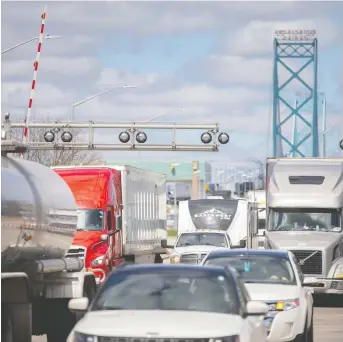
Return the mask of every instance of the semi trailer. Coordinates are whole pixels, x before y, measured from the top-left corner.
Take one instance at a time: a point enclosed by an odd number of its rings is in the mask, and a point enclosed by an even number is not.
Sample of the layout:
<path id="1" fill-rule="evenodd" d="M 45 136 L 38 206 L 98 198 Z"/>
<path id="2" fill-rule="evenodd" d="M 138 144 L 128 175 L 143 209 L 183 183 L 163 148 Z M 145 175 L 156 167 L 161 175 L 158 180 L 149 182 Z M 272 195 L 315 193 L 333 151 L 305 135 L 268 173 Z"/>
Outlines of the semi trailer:
<path id="1" fill-rule="evenodd" d="M 161 255 L 166 253 L 166 249 L 162 247 L 166 242 L 167 238 L 166 225 L 166 175 L 138 168 L 125 165 L 103 166 L 74 166 L 58 167 L 52 168 L 68 185 L 73 193 L 78 207 L 77 229 L 71 245 L 65 256 L 82 258 L 86 268 L 94 272 L 98 283 L 102 283 L 110 271 L 125 261 L 140 263 L 163 263 Z"/>
<path id="2" fill-rule="evenodd" d="M 48 167 L 19 158 L 8 157 L 8 153 L 25 152 L 26 145 L 9 140 L 2 140 L 1 171 L 1 306 L 2 340 L 6 342 L 31 342 L 33 335 L 47 335 L 48 342 L 65 342 L 68 335 L 79 317 L 68 310 L 68 303 L 70 299 L 86 296 L 91 299 L 96 291 L 96 283 L 94 273 L 85 271 L 82 259 L 64 257 L 73 239 L 77 224 L 77 207 L 72 192 L 64 181 Z"/>

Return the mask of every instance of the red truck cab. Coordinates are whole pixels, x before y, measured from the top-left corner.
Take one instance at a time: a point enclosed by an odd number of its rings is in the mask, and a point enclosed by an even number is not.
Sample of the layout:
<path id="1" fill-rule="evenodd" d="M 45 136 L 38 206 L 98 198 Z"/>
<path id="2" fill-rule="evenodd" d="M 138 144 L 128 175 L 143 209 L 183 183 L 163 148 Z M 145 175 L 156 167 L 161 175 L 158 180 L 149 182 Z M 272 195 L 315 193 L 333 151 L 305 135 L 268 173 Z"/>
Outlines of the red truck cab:
<path id="1" fill-rule="evenodd" d="M 121 188 L 121 173 L 113 169 L 101 167 L 69 167 L 61 168 L 57 167 L 53 169 L 67 183 L 74 195 L 78 208 L 78 216 L 77 229 L 71 246 L 65 257 L 78 257 L 84 260 L 85 268 L 94 272 L 98 283 L 102 282 L 111 270 L 111 269 L 124 261 L 122 253 L 121 234 L 122 199 Z"/>

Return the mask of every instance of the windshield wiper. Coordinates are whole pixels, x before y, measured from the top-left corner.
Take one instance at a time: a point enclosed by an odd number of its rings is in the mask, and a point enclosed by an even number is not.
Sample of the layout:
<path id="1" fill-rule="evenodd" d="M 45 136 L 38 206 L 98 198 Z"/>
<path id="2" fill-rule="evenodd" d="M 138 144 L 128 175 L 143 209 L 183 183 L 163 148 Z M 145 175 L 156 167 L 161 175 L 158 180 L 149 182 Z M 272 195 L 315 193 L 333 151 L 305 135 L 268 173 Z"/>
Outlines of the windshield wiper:
<path id="1" fill-rule="evenodd" d="M 112 306 L 104 306 L 99 310 L 124 310 L 126 309 L 122 307 Z"/>

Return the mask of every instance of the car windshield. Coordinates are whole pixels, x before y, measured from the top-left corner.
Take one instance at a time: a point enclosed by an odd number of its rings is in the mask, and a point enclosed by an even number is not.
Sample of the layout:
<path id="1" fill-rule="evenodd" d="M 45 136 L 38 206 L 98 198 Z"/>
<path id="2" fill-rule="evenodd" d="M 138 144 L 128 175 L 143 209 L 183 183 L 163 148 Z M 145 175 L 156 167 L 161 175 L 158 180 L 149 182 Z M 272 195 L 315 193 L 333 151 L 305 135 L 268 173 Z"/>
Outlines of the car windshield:
<path id="1" fill-rule="evenodd" d="M 203 272 L 171 272 L 167 272 L 123 272 L 113 273 L 106 282 L 100 292 L 98 297 L 92 306 L 91 310 L 169 310 L 213 312 L 231 314 L 238 314 L 238 306 L 235 294 L 235 284 L 230 282 L 222 273 Z"/>
<path id="2" fill-rule="evenodd" d="M 296 285 L 296 280 L 295 275 L 291 264 L 288 258 L 284 258 L 262 255 L 248 255 L 243 256 L 239 255 L 227 256 L 213 257 L 209 256 L 209 258 L 205 260 L 204 265 L 227 266 L 229 265 L 237 269 L 240 274 L 243 281 L 251 283 L 268 283 L 273 284 Z"/>
<path id="3" fill-rule="evenodd" d="M 103 210 L 97 209 L 82 209 L 77 211 L 78 212 L 77 229 L 78 231 L 82 230 L 89 231 L 102 231 L 104 228 L 104 214 Z"/>
<path id="4" fill-rule="evenodd" d="M 306 231 L 329 232 L 342 232 L 341 221 L 341 213 L 339 210 L 325 209 L 313 209 L 295 208 L 289 209 L 282 208 L 278 209 L 272 209 L 270 213 L 269 231 Z"/>
<path id="5" fill-rule="evenodd" d="M 216 233 L 186 233 L 181 235 L 176 245 L 176 247 L 182 247 L 198 245 L 206 245 L 220 247 L 228 247 L 227 241 L 225 236 L 224 234 Z"/>

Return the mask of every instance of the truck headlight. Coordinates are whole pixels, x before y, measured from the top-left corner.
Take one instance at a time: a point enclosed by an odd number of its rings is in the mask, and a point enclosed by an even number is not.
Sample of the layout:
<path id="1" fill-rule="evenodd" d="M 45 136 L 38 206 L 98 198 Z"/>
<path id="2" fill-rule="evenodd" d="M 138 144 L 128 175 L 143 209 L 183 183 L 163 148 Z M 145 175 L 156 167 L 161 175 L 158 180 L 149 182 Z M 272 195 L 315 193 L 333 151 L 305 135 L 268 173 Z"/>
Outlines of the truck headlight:
<path id="1" fill-rule="evenodd" d="M 170 259 L 170 264 L 175 264 L 180 263 L 180 256 L 178 255 L 173 255 L 175 256 L 171 256 Z"/>
<path id="2" fill-rule="evenodd" d="M 281 301 L 279 301 L 273 304 L 269 304 L 269 311 L 287 311 L 299 307 L 300 303 L 298 298 L 294 299 L 287 300 Z"/>
<path id="3" fill-rule="evenodd" d="M 339 264 L 336 268 L 334 275 L 334 278 L 338 278 L 343 279 L 343 264 Z"/>
<path id="4" fill-rule="evenodd" d="M 90 263 L 90 266 L 97 266 L 103 264 L 103 263 L 105 256 L 100 256 L 96 258 Z"/>
<path id="5" fill-rule="evenodd" d="M 77 332 L 73 332 L 70 341 L 73 342 L 98 342 L 98 340 L 97 336 L 87 335 L 89 334 L 84 334 Z"/>

